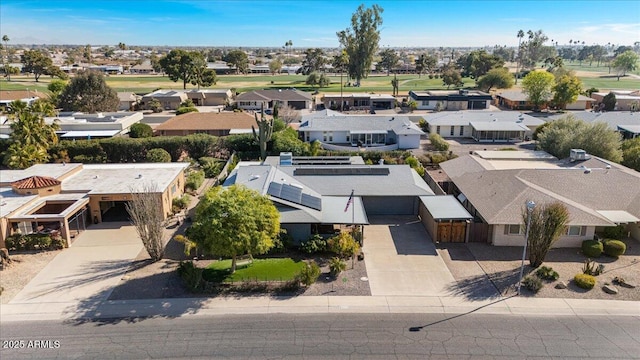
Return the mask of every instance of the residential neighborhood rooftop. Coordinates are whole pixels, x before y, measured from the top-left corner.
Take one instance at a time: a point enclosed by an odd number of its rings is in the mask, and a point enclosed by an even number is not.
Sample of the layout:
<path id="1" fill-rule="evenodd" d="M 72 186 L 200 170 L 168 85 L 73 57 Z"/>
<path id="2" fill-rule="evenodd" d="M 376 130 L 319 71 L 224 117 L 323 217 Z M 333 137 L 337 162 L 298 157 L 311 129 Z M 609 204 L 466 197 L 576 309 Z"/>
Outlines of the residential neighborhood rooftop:
<path id="1" fill-rule="evenodd" d="M 156 131 L 169 130 L 216 130 L 237 129 L 250 130 L 252 126 L 256 125 L 254 116 L 244 112 L 205 112 L 201 113 L 197 112 L 193 112 L 176 116 L 159 125 L 155 129 Z"/>

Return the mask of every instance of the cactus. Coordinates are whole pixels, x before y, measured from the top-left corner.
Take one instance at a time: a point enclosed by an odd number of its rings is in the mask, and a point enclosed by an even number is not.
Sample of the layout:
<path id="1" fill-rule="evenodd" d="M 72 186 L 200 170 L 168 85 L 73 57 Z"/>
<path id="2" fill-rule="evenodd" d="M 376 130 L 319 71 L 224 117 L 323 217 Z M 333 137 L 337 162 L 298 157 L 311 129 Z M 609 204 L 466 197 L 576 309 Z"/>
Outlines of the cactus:
<path id="1" fill-rule="evenodd" d="M 256 123 L 258 127 L 258 131 L 252 126 L 253 133 L 254 137 L 259 144 L 261 156 L 261 160 L 265 160 L 267 151 L 267 144 L 271 139 L 272 134 L 273 130 L 273 126 L 274 120 L 265 118 L 263 105 L 261 108 L 261 117 L 259 121 L 257 116 L 259 115 L 255 114 Z"/>

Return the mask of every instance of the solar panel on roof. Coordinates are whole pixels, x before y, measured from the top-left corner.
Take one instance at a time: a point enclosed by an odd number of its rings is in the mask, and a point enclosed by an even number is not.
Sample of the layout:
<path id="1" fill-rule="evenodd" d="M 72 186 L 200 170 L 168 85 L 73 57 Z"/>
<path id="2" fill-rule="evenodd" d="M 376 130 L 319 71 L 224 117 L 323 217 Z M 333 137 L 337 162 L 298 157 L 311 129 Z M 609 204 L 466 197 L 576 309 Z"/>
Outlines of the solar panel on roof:
<path id="1" fill-rule="evenodd" d="M 307 194 L 302 193 L 302 197 L 301 200 L 301 204 L 307 207 L 312 208 L 317 210 L 321 210 L 322 208 L 321 203 L 321 199 L 317 197 Z"/>
<path id="2" fill-rule="evenodd" d="M 319 211 L 322 209 L 321 202 L 321 198 L 308 194 L 303 193 L 303 186 L 296 184 L 282 184 L 274 182 L 271 182 L 267 191 L 268 194 L 274 197 L 302 205 Z"/>
<path id="3" fill-rule="evenodd" d="M 328 167 L 324 168 L 314 168 L 311 167 L 307 168 L 298 168 L 294 170 L 294 176 L 315 175 L 388 175 L 390 172 L 389 168 L 385 167 L 359 167 L 337 168 Z"/>

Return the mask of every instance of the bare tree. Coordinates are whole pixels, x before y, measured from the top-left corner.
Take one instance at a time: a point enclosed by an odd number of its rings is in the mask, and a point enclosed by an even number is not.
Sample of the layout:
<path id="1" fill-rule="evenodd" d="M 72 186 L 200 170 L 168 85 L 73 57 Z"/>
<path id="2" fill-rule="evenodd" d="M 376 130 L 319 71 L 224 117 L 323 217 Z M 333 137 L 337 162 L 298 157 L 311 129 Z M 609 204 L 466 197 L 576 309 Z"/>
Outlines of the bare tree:
<path id="1" fill-rule="evenodd" d="M 129 213 L 131 220 L 147 251 L 153 261 L 158 261 L 164 256 L 163 234 L 165 223 L 164 214 L 161 212 L 163 207 L 161 194 L 155 183 L 144 183 L 139 190 L 130 188 L 132 199 L 126 205 L 127 212 Z"/>
<path id="2" fill-rule="evenodd" d="M 301 116 L 299 111 L 294 109 L 290 106 L 287 106 L 281 109 L 280 109 L 278 114 L 278 118 L 288 124 L 301 121 Z"/>

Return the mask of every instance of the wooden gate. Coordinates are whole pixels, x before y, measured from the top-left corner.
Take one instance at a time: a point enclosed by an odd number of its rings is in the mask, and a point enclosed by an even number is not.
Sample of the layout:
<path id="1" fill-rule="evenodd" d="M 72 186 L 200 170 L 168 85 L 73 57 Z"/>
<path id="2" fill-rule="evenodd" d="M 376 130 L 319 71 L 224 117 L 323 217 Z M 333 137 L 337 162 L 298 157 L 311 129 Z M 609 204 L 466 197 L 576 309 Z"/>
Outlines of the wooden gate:
<path id="1" fill-rule="evenodd" d="M 489 238 L 489 233 L 491 229 L 489 225 L 484 223 L 471 223 L 470 226 L 470 231 L 469 242 L 478 242 L 487 243 Z"/>
<path id="2" fill-rule="evenodd" d="M 438 223 L 437 237 L 438 237 L 437 241 L 442 242 L 465 242 L 466 230 L 467 223 L 463 221 L 450 221 L 448 222 L 442 222 Z"/>

